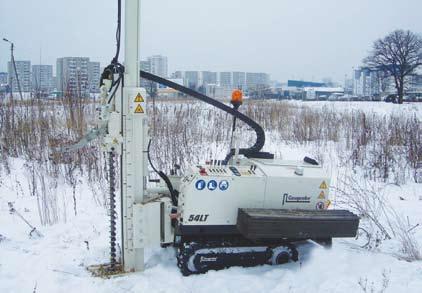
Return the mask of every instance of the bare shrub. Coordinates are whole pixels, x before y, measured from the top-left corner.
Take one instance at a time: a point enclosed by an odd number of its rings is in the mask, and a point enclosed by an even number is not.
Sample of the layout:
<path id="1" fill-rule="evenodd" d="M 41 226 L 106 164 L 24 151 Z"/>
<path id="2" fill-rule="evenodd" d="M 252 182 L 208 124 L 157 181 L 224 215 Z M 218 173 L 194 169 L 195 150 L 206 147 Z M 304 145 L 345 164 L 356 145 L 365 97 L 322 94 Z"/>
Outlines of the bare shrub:
<path id="1" fill-rule="evenodd" d="M 369 282 L 367 277 L 359 279 L 358 283 L 363 292 L 368 293 L 373 293 L 378 292 L 376 293 L 381 293 L 385 292 L 388 287 L 390 283 L 390 274 L 392 273 L 385 271 L 387 270 L 383 270 L 382 275 L 382 279 L 379 290 L 375 286 L 375 281 Z"/>
<path id="2" fill-rule="evenodd" d="M 353 209 L 362 219 L 367 219 L 370 226 L 368 228 L 372 239 L 379 239 L 379 237 L 372 237 L 378 230 L 382 235 L 382 240 L 390 239 L 395 235 L 395 231 L 392 227 L 390 220 L 390 208 L 388 205 L 381 188 L 377 188 L 374 184 L 367 180 L 357 180 L 352 176 L 345 176 L 344 179 L 340 178 L 337 182 L 337 186 L 334 188 L 338 205 Z"/>
<path id="3" fill-rule="evenodd" d="M 400 244 L 400 248 L 397 254 L 400 258 L 403 258 L 409 261 L 421 260 L 421 253 L 419 245 L 412 233 L 415 228 L 419 226 L 419 224 L 411 226 L 409 222 L 406 223 L 405 218 L 396 211 L 389 203 L 385 195 L 384 190 L 385 186 L 379 187 L 374 183 L 367 180 L 357 180 L 351 176 L 345 176 L 344 179 L 339 179 L 337 185 L 334 189 L 336 196 L 338 205 L 353 209 L 361 218 L 361 223 L 368 239 L 365 247 L 369 249 L 377 248 L 384 240 L 396 239 Z"/>
<path id="4" fill-rule="evenodd" d="M 422 157 L 422 148 L 420 142 L 422 135 L 420 118 L 416 116 L 368 114 L 362 111 L 336 111 L 330 107 L 311 108 L 303 104 L 277 101 L 257 101 L 249 100 L 239 109 L 263 126 L 267 133 L 278 142 L 290 145 L 309 146 L 312 154 L 321 162 L 336 162 L 335 167 L 343 167 L 362 172 L 368 178 L 374 181 L 390 182 L 398 184 L 411 180 L 418 182 L 421 173 Z M 0 103 L 0 134 L 1 168 L 5 174 L 10 172 L 9 157 L 21 157 L 30 162 L 36 162 L 43 168 L 39 170 L 46 180 L 56 180 L 62 178 L 75 190 L 80 178 L 85 177 L 91 186 L 100 185 L 106 178 L 104 171 L 105 160 L 97 140 L 78 152 L 63 154 L 54 153 L 57 147 L 77 142 L 93 124 L 95 117 L 95 101 L 67 96 L 54 101 L 38 99 Z M 192 100 L 186 99 L 168 102 L 158 97 L 154 106 L 148 105 L 154 118 L 155 127 L 151 127 L 153 139 L 151 155 L 158 168 L 168 173 L 176 164 L 180 165 L 183 173 L 191 164 L 210 159 L 222 159 L 228 150 L 231 133 L 232 116 L 214 108 Z M 242 136 L 242 147 L 247 147 L 254 142 L 255 134 L 240 120 L 237 124 Z M 74 214 L 77 214 L 76 196 L 72 205 Z M 104 197 L 94 196 L 99 204 L 104 203 Z M 31 164 L 27 164 L 29 172 Z M 51 183 L 45 182 L 46 187 Z M 333 142 L 335 147 L 331 148 Z"/>
<path id="5" fill-rule="evenodd" d="M 419 244 L 415 238 L 413 234 L 415 228 L 416 228 L 420 225 L 418 224 L 411 226 L 409 222 L 405 222 L 404 217 L 399 216 L 398 214 L 393 211 L 394 223 L 393 227 L 394 227 L 398 240 L 401 246 L 401 250 L 399 256 L 399 257 L 403 258 L 408 261 L 413 261 L 422 260 L 422 256 Z"/>
<path id="6" fill-rule="evenodd" d="M 312 145 L 320 147 L 325 145 L 329 142 L 338 142 L 337 154 L 341 160 L 341 166 L 363 169 L 365 175 L 375 181 L 390 182 L 402 184 L 411 179 L 418 183 L 419 170 L 422 163 L 422 147 L 420 143 L 422 136 L 422 123 L 416 115 L 401 115 L 395 114 L 385 115 L 373 113 L 366 113 L 362 110 L 336 111 L 332 108 L 325 107 L 319 108 L 310 108 L 305 105 L 271 101 L 251 101 L 246 106 L 246 114 L 256 120 L 269 131 L 278 133 L 280 140 L 290 144 L 293 142 L 302 145 Z"/>
<path id="7" fill-rule="evenodd" d="M 59 210 L 65 205 L 58 205 L 57 190 L 57 179 L 62 178 L 72 186 L 74 193 L 78 181 L 76 177 L 88 174 L 88 180 L 99 183 L 103 178 L 102 159 L 98 142 L 93 143 L 91 148 L 87 148 L 80 152 L 65 154 L 56 153 L 57 147 L 67 145 L 77 141 L 83 136 L 89 126 L 95 118 L 95 105 L 90 100 L 67 97 L 56 101 L 37 99 L 33 98 L 27 101 L 0 102 L 0 144 L 1 168 L 6 174 L 10 173 L 9 157 L 19 157 L 25 159 L 27 163 L 23 165 L 29 173 L 30 194 L 37 198 L 40 221 L 44 225 L 53 224 L 60 220 L 61 215 L 67 215 Z M 76 199 L 74 195 L 74 211 L 76 215 Z"/>

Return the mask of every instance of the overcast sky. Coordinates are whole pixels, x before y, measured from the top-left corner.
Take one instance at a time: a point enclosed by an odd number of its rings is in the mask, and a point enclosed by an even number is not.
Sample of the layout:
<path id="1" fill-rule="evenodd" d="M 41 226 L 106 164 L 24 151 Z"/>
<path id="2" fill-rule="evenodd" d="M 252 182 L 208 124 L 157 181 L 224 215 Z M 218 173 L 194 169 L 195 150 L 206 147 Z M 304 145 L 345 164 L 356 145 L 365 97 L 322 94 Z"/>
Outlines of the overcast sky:
<path id="1" fill-rule="evenodd" d="M 285 81 L 289 78 L 316 80 L 328 77 L 343 82 L 345 74 L 351 75 L 352 67 L 358 66 L 369 50 L 374 40 L 397 28 L 408 29 L 422 34 L 422 0 L 416 0 L 141 0 L 141 24 L 142 38 L 141 55 L 162 54 L 168 56 L 170 72 L 177 70 L 212 70 L 219 71 L 232 70 L 266 72 L 274 79 Z M 117 0 L 0 0 L 0 38 L 6 37 L 16 43 L 15 60 L 31 60 L 32 64 L 55 64 L 57 57 L 70 56 L 88 56 L 95 61 L 99 61 L 104 65 L 110 61 L 114 51 L 114 40 Z M 0 70 L 4 72 L 10 55 L 8 43 L 0 42 Z"/>

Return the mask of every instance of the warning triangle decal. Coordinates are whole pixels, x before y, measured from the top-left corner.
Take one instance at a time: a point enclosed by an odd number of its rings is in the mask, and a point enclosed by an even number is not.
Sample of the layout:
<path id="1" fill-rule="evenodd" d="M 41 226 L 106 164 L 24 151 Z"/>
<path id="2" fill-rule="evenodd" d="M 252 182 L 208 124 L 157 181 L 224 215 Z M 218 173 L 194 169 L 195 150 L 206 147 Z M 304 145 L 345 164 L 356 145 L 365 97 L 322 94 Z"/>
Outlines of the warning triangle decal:
<path id="1" fill-rule="evenodd" d="M 327 189 L 327 185 L 325 181 L 324 181 L 320 184 L 319 188 L 322 189 Z"/>
<path id="2" fill-rule="evenodd" d="M 142 104 L 138 104 L 136 108 L 134 113 L 144 113 L 144 111 L 141 105 Z"/>
<path id="3" fill-rule="evenodd" d="M 144 100 L 141 94 L 139 92 L 135 98 L 134 102 L 140 103 L 145 101 Z"/>

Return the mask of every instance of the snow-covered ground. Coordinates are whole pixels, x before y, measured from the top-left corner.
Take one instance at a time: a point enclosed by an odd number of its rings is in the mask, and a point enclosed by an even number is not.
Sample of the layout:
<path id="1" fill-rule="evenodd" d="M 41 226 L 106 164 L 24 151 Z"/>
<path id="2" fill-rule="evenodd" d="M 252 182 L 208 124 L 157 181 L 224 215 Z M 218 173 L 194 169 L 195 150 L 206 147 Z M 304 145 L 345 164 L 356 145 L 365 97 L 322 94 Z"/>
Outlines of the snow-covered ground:
<path id="1" fill-rule="evenodd" d="M 86 269 L 88 265 L 104 263 L 108 261 L 108 216 L 98 197 L 101 191 L 101 186 L 89 186 L 82 177 L 76 193 L 77 215 L 73 213 L 73 202 L 71 189 L 63 184 L 57 189 L 57 204 L 62 214 L 60 223 L 50 226 L 42 226 L 39 218 L 36 197 L 29 194 L 30 175 L 26 173 L 23 160 L 12 159 L 10 176 L 0 175 L 0 292 L 186 292 L 365 292 L 361 287 L 367 286 L 367 292 L 382 292 L 385 286 L 385 292 L 422 292 L 422 261 L 407 262 L 400 257 L 399 250 L 400 245 L 397 240 L 384 241 L 379 248 L 370 251 L 360 248 L 354 239 L 335 239 L 332 248 L 328 250 L 309 242 L 301 244 L 299 248 L 301 257 L 299 262 L 280 266 L 262 266 L 251 268 L 243 268 L 235 267 L 220 271 L 211 271 L 205 274 L 183 277 L 176 266 L 175 253 L 172 248 L 151 248 L 146 250 L 146 270 L 141 273 L 134 273 L 107 279 L 92 277 Z M 413 225 L 422 222 L 422 184 L 408 183 L 401 186 L 389 185 L 384 188 L 385 196 L 391 205 Z M 319 103 L 308 102 L 309 107 L 334 107 L 338 110 L 362 109 L 387 114 L 397 110 L 397 105 L 381 103 L 337 103 L 333 102 Z M 294 146 L 273 144 L 268 145 L 270 150 L 277 148 L 285 159 L 299 159 L 310 150 Z M 29 237 L 30 229 L 16 214 L 9 214 L 8 202 L 12 202 L 17 211 L 43 234 L 43 237 Z M 421 114 L 422 105 L 409 104 L 402 107 L 403 112 Z M 416 227 L 413 231 L 414 238 L 422 245 L 422 227 Z M 333 175 L 337 174 L 332 163 L 329 168 Z"/>
<path id="2" fill-rule="evenodd" d="M 406 103 L 399 105 L 391 103 L 381 102 L 367 102 L 345 101 L 340 102 L 334 101 L 296 101 L 292 100 L 287 102 L 299 106 L 308 106 L 314 108 L 324 108 L 333 109 L 337 111 L 350 111 L 357 110 L 364 111 L 368 113 L 389 114 L 395 114 L 400 113 L 405 114 L 414 113 L 418 115 L 418 116 L 422 115 L 422 103 Z"/>

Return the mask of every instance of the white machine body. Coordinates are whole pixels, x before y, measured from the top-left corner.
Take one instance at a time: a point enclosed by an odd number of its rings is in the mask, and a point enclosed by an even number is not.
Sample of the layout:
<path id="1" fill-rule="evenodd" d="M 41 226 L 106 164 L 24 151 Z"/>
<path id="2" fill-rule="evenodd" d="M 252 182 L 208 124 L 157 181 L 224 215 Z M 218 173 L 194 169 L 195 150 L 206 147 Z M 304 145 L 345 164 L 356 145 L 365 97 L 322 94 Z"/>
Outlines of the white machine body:
<path id="1" fill-rule="evenodd" d="M 179 205 L 180 221 L 183 226 L 208 225 L 236 225 L 238 208 L 294 209 L 311 210 L 326 209 L 329 204 L 328 195 L 329 177 L 323 167 L 300 162 L 262 159 L 241 159 L 238 164 L 223 166 L 213 165 L 197 166 L 187 175 L 182 178 L 179 197 Z"/>

